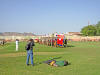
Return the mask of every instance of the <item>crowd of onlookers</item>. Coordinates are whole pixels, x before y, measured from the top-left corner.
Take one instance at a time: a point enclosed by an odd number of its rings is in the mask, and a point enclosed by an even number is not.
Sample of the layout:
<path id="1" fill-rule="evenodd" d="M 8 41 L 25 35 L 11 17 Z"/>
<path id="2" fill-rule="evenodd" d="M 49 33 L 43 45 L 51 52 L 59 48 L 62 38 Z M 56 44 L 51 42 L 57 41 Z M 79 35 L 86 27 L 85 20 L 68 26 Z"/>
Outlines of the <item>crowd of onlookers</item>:
<path id="1" fill-rule="evenodd" d="M 4 45 L 6 42 L 4 39 L 0 39 L 0 45 Z"/>
<path id="2" fill-rule="evenodd" d="M 40 44 L 46 45 L 49 46 L 57 47 L 61 46 L 62 47 L 66 47 L 67 45 L 67 39 L 63 39 L 62 42 L 62 44 L 60 44 L 57 42 L 57 38 L 41 38 L 43 39 L 39 39 L 38 42 Z"/>

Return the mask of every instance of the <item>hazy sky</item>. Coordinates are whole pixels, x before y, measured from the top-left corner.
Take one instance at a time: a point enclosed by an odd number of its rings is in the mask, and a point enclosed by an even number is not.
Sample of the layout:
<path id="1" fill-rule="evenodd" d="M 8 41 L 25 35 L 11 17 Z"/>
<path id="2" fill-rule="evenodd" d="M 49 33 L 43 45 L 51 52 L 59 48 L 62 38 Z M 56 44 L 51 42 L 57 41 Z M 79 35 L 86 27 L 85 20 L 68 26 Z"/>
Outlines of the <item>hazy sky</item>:
<path id="1" fill-rule="evenodd" d="M 33 32 L 37 34 L 46 34 L 54 32 L 64 33 L 67 32 L 78 32 L 82 29 L 81 28 L 88 25 L 88 21 L 90 21 L 90 24 L 96 24 L 99 20 L 100 22 L 100 0 L 0 0 L 0 32 Z"/>

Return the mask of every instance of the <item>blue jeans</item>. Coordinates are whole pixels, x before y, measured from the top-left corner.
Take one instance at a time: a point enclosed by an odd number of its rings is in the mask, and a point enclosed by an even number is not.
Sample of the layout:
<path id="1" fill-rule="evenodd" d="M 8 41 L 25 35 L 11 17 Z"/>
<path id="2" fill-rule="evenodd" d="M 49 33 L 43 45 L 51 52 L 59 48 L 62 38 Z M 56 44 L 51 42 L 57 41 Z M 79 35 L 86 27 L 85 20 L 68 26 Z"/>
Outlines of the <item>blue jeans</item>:
<path id="1" fill-rule="evenodd" d="M 33 50 L 27 50 L 27 57 L 26 64 L 29 64 L 29 58 L 30 56 L 32 66 L 33 64 Z"/>

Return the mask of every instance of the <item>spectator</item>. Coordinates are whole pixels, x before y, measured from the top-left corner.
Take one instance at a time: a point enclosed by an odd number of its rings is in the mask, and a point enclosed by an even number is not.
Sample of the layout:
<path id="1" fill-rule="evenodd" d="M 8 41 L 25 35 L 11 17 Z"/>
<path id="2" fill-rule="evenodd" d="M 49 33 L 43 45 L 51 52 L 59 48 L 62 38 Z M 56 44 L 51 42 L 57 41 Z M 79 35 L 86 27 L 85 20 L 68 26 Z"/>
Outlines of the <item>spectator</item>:
<path id="1" fill-rule="evenodd" d="M 20 40 L 16 39 L 16 51 L 18 51 L 18 47 L 19 41 Z"/>

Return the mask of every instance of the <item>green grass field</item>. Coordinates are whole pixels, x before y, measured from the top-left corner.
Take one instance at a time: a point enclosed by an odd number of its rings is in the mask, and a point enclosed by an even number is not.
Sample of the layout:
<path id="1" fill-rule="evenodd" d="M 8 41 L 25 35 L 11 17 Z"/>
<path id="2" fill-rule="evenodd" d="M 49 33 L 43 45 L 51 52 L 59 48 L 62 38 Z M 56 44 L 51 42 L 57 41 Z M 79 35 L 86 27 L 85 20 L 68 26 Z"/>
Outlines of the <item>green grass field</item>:
<path id="1" fill-rule="evenodd" d="M 25 48 L 24 48 L 26 43 L 24 42 L 20 42 L 19 45 L 19 50 L 17 53 L 15 50 L 15 44 L 13 41 L 12 43 L 8 43 L 4 46 L 0 46 L 0 75 L 100 75 L 100 42 L 69 42 L 67 48 L 56 48 L 43 45 L 35 44 L 34 51 L 34 62 L 35 66 L 26 66 L 26 53 Z M 62 67 L 56 67 L 50 66 L 46 64 L 42 63 L 42 64 L 39 63 L 50 59 L 54 59 L 52 58 L 58 58 L 55 60 L 67 60 L 70 64 L 70 65 Z"/>

